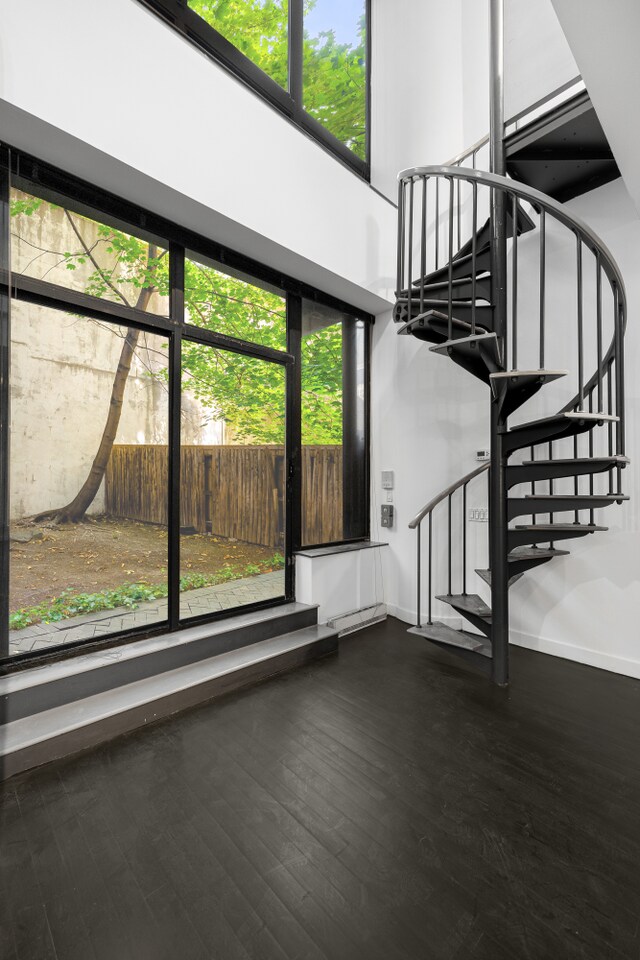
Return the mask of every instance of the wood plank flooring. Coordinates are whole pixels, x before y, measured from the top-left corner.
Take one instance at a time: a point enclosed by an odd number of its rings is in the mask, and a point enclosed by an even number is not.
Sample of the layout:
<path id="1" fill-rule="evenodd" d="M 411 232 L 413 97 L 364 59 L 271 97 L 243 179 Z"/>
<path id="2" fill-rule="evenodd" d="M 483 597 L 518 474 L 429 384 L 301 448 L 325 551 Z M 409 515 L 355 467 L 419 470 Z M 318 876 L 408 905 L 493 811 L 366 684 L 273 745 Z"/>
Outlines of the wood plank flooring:
<path id="1" fill-rule="evenodd" d="M 390 620 L 342 641 L 340 654 L 122 738 L 96 750 L 9 781 L 0 792 L 0 957 L 6 960 L 498 960 L 639 960 L 640 950 L 640 682 L 515 648 L 511 689 L 498 690 L 461 663 Z"/>

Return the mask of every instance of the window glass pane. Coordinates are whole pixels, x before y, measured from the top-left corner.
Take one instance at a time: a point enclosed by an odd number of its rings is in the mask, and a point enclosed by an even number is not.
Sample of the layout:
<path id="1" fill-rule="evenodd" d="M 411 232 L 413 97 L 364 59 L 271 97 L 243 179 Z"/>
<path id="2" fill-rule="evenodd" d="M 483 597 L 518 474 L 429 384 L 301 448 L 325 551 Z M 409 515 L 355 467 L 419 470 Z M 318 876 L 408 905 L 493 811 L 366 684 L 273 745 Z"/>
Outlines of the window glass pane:
<path id="1" fill-rule="evenodd" d="M 268 286 L 260 286 L 239 273 L 234 276 L 222 271 L 219 264 L 189 255 L 185 262 L 185 315 L 187 322 L 195 326 L 243 340 L 282 350 L 286 349 L 286 302 L 281 293 Z"/>
<path id="2" fill-rule="evenodd" d="M 166 338 L 14 300 L 12 307 L 11 373 L 10 592 L 10 653 L 17 654 L 82 641 L 167 621 L 167 463 L 168 411 Z"/>
<path id="3" fill-rule="evenodd" d="M 332 309 L 307 300 L 302 300 L 302 366 L 301 370 L 302 452 L 302 544 L 307 545 L 361 538 L 367 535 L 367 519 L 365 407 L 365 323 Z"/>
<path id="4" fill-rule="evenodd" d="M 109 225 L 92 219 L 60 203 L 53 203 L 12 187 L 11 194 L 11 272 L 65 286 L 73 290 L 166 316 L 169 308 L 168 290 L 169 264 L 168 252 L 161 245 L 141 239 Z"/>
<path id="5" fill-rule="evenodd" d="M 183 340 L 182 370 L 181 477 L 181 543 L 180 554 L 181 618 L 190 618 L 284 596 L 285 474 L 285 371 L 282 365 Z"/>
<path id="6" fill-rule="evenodd" d="M 288 89 L 288 0 L 188 0 L 188 6 L 282 87 Z"/>
<path id="7" fill-rule="evenodd" d="M 366 9 L 365 0 L 316 0 L 305 6 L 303 63 L 304 109 L 361 159 L 366 158 Z"/>

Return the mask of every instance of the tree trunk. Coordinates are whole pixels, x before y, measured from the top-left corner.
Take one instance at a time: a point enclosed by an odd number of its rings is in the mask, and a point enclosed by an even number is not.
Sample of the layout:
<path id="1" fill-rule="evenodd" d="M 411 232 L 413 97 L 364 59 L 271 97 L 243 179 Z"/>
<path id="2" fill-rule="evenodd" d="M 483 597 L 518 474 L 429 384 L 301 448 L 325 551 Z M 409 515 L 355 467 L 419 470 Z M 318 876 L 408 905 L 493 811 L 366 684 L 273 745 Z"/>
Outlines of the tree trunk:
<path id="1" fill-rule="evenodd" d="M 36 521 L 44 519 L 52 519 L 58 523 L 77 522 L 82 520 L 97 494 L 104 477 L 120 422 L 125 389 L 133 358 L 139 339 L 140 331 L 130 328 L 124 341 L 112 387 L 108 412 L 100 444 L 87 477 L 74 499 L 64 507 L 44 512 L 35 517 Z M 144 288 L 140 290 L 136 305 L 138 309 L 145 310 L 155 288 Z"/>

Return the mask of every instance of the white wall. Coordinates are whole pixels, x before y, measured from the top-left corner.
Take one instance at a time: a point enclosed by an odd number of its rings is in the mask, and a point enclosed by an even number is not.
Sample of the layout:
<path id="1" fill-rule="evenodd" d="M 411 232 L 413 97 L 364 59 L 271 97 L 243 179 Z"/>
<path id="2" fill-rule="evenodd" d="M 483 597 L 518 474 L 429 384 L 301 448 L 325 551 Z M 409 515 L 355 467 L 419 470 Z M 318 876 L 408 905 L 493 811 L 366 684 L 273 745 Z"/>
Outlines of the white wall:
<path id="1" fill-rule="evenodd" d="M 636 208 L 640 213 L 640 103 L 638 95 L 640 91 L 640 58 L 637 53 L 640 39 L 640 4 L 635 0 L 617 0 L 605 4 L 599 0 L 553 0 L 554 8 L 576 58 L 597 113 Z"/>
<path id="2" fill-rule="evenodd" d="M 400 170 L 412 166 L 443 163 L 464 147 L 462 96 L 461 0 L 420 0 L 393 0 L 372 0 L 372 162 L 371 181 L 376 188 L 395 201 L 397 197 L 397 175 Z"/>
<path id="3" fill-rule="evenodd" d="M 25 7 L 23 0 L 2 0 L 0 43 L 0 127 L 4 140 L 189 227 L 374 313 L 383 308 L 394 257 L 395 210 L 360 179 L 193 46 L 134 0 L 83 0 L 36 0 Z M 28 21 L 28 47 L 25 51 L 25 17 Z"/>
<path id="4" fill-rule="evenodd" d="M 505 114 L 507 118 L 515 115 L 577 76 L 580 71 L 557 17 L 551 0 L 505 0 Z M 583 22 L 593 29 L 587 18 L 581 13 Z"/>

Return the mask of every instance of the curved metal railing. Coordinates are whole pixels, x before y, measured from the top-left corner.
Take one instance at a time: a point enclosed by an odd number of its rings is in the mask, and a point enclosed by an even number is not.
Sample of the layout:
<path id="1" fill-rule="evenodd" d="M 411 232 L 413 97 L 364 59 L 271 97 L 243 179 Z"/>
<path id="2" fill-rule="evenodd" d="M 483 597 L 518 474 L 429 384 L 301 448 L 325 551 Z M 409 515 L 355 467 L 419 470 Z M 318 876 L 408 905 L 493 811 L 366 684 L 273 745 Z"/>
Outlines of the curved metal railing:
<path id="1" fill-rule="evenodd" d="M 482 238 L 481 219 L 495 209 L 498 194 L 506 207 L 512 226 L 506 261 L 507 276 L 503 304 L 502 357 L 505 370 L 543 369 L 569 322 L 573 325 L 575 391 L 557 412 L 600 412 L 607 423 L 602 454 L 625 456 L 624 377 L 624 336 L 627 319 L 627 305 L 624 281 L 612 253 L 592 229 L 560 203 L 533 188 L 500 176 L 457 165 L 413 167 L 399 174 L 396 318 L 410 320 L 437 306 L 448 319 L 448 339 L 455 338 L 456 290 L 465 285 L 471 335 L 484 332 L 480 308 L 487 295 L 479 292 L 482 278 L 488 274 L 490 244 Z M 568 251 L 562 237 L 573 245 L 574 280 L 573 320 L 562 309 L 562 326 L 551 328 L 549 302 L 549 237 L 552 223 L 563 228 L 559 236 L 552 236 L 553 262 Z M 468 482 L 488 468 L 485 464 L 453 484 L 427 504 L 408 525 L 417 531 L 418 555 L 420 559 L 420 527 L 425 517 L 429 517 L 429 619 L 431 623 L 431 587 L 432 519 L 434 509 L 445 500 L 449 505 L 449 533 L 447 553 L 448 580 L 450 589 L 452 560 L 451 507 L 453 494 L 462 489 L 465 502 Z M 531 272 L 532 264 L 536 277 L 537 303 L 532 311 L 528 302 L 523 322 L 519 281 L 523 270 Z M 531 213 L 525 214 L 532 226 L 537 226 L 537 241 L 523 237 L 513 227 L 525 213 L 525 203 Z M 587 442 L 589 458 L 598 455 L 593 430 L 580 440 L 573 438 L 573 457 L 579 456 L 579 443 Z M 466 510 L 463 506 L 461 542 L 463 591 L 466 594 Z M 468 257 L 467 281 L 454 280 L 455 257 Z M 609 471 L 609 493 L 621 492 L 621 465 Z M 552 460 L 569 440 L 556 440 L 548 443 L 548 457 Z M 420 620 L 420 565 L 418 572 L 418 625 Z M 593 473 L 588 478 L 589 492 L 594 493 Z M 573 478 L 574 492 L 579 493 L 579 479 Z M 555 481 L 548 481 L 550 494 Z M 490 235 L 486 224 L 484 238 Z M 592 364 L 593 372 L 584 372 Z"/>

